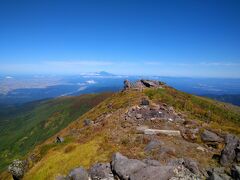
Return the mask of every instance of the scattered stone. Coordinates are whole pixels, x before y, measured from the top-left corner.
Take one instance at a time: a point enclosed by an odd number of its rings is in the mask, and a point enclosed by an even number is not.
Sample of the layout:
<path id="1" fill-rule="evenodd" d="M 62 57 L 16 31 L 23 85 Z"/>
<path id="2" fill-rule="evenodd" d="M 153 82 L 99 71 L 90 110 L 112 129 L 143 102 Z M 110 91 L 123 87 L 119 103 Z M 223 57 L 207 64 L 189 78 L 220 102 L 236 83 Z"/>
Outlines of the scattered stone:
<path id="1" fill-rule="evenodd" d="M 94 122 L 93 121 L 89 119 L 85 119 L 84 122 L 83 120 L 84 126 L 88 126 L 94 124 Z"/>
<path id="2" fill-rule="evenodd" d="M 136 114 L 136 118 L 139 119 L 143 118 L 142 117 L 142 114 Z"/>
<path id="3" fill-rule="evenodd" d="M 221 153 L 221 156 L 220 161 L 221 165 L 226 166 L 227 166 L 233 163 L 236 157 L 236 150 L 238 146 L 239 142 L 239 140 L 236 136 L 229 134 L 225 137 L 225 146 Z"/>
<path id="4" fill-rule="evenodd" d="M 14 160 L 10 166 L 9 164 L 8 171 L 11 173 L 14 180 L 19 180 L 23 178 L 25 171 L 27 167 L 27 162 L 25 161 L 18 160 Z"/>
<path id="5" fill-rule="evenodd" d="M 185 140 L 189 141 L 194 142 L 197 140 L 197 134 L 199 130 L 198 128 L 194 129 L 187 128 L 183 128 L 181 131 L 182 136 Z"/>
<path id="6" fill-rule="evenodd" d="M 200 151 L 205 152 L 206 150 L 204 147 L 198 146 L 196 149 Z"/>
<path id="7" fill-rule="evenodd" d="M 141 105 L 146 106 L 148 106 L 150 104 L 149 100 L 148 100 L 144 98 L 143 100 L 142 98 Z"/>
<path id="8" fill-rule="evenodd" d="M 216 134 L 210 131 L 206 130 L 204 130 L 204 131 L 201 135 L 201 137 L 202 141 L 207 142 L 223 142 L 223 139 L 221 138 Z"/>
<path id="9" fill-rule="evenodd" d="M 102 179 L 107 180 L 114 180 L 114 177 L 112 172 L 111 169 L 110 163 L 98 163 L 94 165 L 90 168 L 89 173 L 89 174 L 92 179 L 93 180 L 98 180 Z"/>
<path id="10" fill-rule="evenodd" d="M 62 137 L 57 136 L 55 140 L 55 143 L 60 143 L 64 142 L 64 138 Z"/>
<path id="11" fill-rule="evenodd" d="M 83 167 L 79 167 L 79 168 L 74 169 L 69 173 L 68 177 L 72 180 L 89 180 L 88 174 L 87 172 Z"/>
<path id="12" fill-rule="evenodd" d="M 129 159 L 121 154 L 119 153 L 115 153 L 112 158 L 112 160 L 111 164 L 113 173 L 117 175 L 120 179 L 124 180 L 128 180 L 130 175 L 143 168 L 146 167 L 146 164 L 139 160 L 135 159 Z"/>

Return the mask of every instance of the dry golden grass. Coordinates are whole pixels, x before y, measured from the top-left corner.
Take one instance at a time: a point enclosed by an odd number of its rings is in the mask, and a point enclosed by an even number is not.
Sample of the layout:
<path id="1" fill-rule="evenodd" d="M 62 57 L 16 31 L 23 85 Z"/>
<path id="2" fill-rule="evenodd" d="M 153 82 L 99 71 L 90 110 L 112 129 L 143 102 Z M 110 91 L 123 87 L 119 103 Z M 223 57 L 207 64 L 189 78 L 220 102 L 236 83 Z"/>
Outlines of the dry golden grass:
<path id="1" fill-rule="evenodd" d="M 83 115 L 60 132 L 37 147 L 34 152 L 40 156 L 39 161 L 29 171 L 24 178 L 25 180 L 36 179 L 53 179 L 60 174 L 66 175 L 73 168 L 81 166 L 88 168 L 93 164 L 97 162 L 109 162 L 111 158 L 112 153 L 119 151 L 128 157 L 141 159 L 146 158 L 147 154 L 144 153 L 144 148 L 149 141 L 149 139 L 145 139 L 145 137 L 137 133 L 131 123 L 125 121 L 123 115 L 130 106 L 138 105 L 145 93 L 156 103 L 166 103 L 173 106 L 180 112 L 186 113 L 190 118 L 194 118 L 202 123 L 206 123 L 206 118 L 210 118 L 206 114 L 207 108 L 211 108 L 213 112 L 210 123 L 207 126 L 224 131 L 238 132 L 236 125 L 236 118 L 231 121 L 218 121 L 222 114 L 219 110 L 230 111 L 234 114 L 225 115 L 225 117 L 235 117 L 236 110 L 231 111 L 231 108 L 226 110 L 225 106 L 221 103 L 216 102 L 205 98 L 200 98 L 176 91 L 176 90 L 169 88 L 165 92 L 146 91 L 143 93 L 135 91 L 123 92 L 115 94 L 98 105 Z M 188 156 L 197 159 L 201 164 L 205 164 L 213 163 L 211 159 L 211 154 L 206 155 L 200 152 L 196 153 L 196 151 L 191 143 L 185 142 L 184 148 L 192 148 L 191 152 L 180 148 L 176 155 L 183 157 Z M 181 146 L 183 140 L 172 139 L 161 137 L 167 143 L 177 149 Z M 83 119 L 91 119 L 97 123 L 97 125 L 86 127 L 83 126 Z M 53 144 L 54 140 L 57 135 L 65 137 L 66 141 L 59 145 Z M 223 127 L 218 122 L 229 123 Z"/>

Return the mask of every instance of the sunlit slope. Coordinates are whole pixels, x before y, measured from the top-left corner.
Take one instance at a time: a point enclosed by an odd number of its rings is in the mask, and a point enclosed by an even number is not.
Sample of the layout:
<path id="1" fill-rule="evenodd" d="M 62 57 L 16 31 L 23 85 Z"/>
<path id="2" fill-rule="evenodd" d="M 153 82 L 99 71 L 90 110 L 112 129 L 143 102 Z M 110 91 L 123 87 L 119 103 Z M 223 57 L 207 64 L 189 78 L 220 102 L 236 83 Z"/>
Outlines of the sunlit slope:
<path id="1" fill-rule="evenodd" d="M 240 108 L 201 97 L 191 95 L 181 92 L 169 87 L 162 89 L 149 89 L 142 92 L 131 90 L 124 92 L 117 93 L 104 101 L 91 110 L 86 113 L 57 134 L 58 135 L 65 137 L 66 141 L 61 144 L 54 144 L 55 135 L 36 148 L 31 154 L 38 157 L 38 161 L 34 162 L 32 167 L 25 176 L 24 179 L 54 179 L 60 174 L 65 175 L 73 168 L 81 166 L 88 168 L 94 163 L 99 162 L 109 162 L 111 158 L 112 153 L 117 151 L 121 152 L 129 157 L 140 158 L 146 158 L 144 151 L 147 141 L 143 136 L 136 131 L 136 124 L 132 124 L 124 119 L 125 114 L 130 107 L 139 105 L 143 97 L 151 99 L 152 102 L 166 104 L 173 107 L 179 112 L 185 114 L 187 119 L 191 119 L 199 122 L 206 127 L 223 131 L 239 134 L 240 116 Z M 187 152 L 180 152 L 179 156 L 189 156 L 198 160 L 203 165 L 213 163 L 211 158 L 207 155 L 203 156 L 194 150 Z M 83 120 L 90 119 L 94 121 L 94 125 L 88 126 L 84 126 Z M 174 139 L 166 137 L 165 141 L 174 142 Z"/>
<path id="2" fill-rule="evenodd" d="M 3 170 L 13 159 L 24 156 L 28 152 L 36 145 L 40 143 L 53 135 L 58 132 L 65 127 L 71 122 L 92 108 L 111 95 L 111 93 L 103 93 L 101 94 L 84 95 L 73 97 L 65 97 L 49 100 L 31 103 L 24 106 L 18 109 L 13 109 L 8 112 L 8 114 L 3 114 L 0 121 L 0 170 Z"/>

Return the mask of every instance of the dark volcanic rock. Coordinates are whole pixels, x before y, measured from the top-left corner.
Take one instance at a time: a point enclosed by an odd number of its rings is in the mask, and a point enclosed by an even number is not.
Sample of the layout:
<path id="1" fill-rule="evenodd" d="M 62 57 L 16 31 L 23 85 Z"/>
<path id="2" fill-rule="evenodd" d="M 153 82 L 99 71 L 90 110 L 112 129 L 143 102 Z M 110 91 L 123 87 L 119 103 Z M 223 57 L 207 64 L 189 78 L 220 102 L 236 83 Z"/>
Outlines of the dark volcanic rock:
<path id="1" fill-rule="evenodd" d="M 92 179 L 93 180 L 105 179 L 108 180 L 114 180 L 114 179 L 111 169 L 110 163 L 98 163 L 94 165 L 93 165 L 89 171 L 89 174 Z"/>
<path id="2" fill-rule="evenodd" d="M 69 173 L 68 177 L 72 180 L 88 180 L 89 178 L 88 179 L 88 174 L 87 172 L 84 168 L 80 167 L 75 169 L 74 169 Z"/>
<path id="3" fill-rule="evenodd" d="M 225 146 L 221 153 L 221 156 L 220 161 L 221 165 L 226 166 L 227 166 L 233 163 L 236 158 L 237 154 L 236 153 L 237 147 L 238 149 L 239 143 L 240 143 L 238 138 L 236 136 L 229 134 L 225 137 Z"/>
<path id="4" fill-rule="evenodd" d="M 205 142 L 223 142 L 223 139 L 221 138 L 216 134 L 210 131 L 206 130 L 204 130 L 204 131 L 201 135 L 201 139 Z"/>
<path id="5" fill-rule="evenodd" d="M 112 158 L 112 160 L 111 164 L 113 173 L 117 175 L 120 179 L 124 180 L 128 180 L 130 175 L 143 168 L 146 167 L 146 164 L 139 160 L 135 159 L 129 159 L 121 154 L 119 153 L 115 153 Z"/>

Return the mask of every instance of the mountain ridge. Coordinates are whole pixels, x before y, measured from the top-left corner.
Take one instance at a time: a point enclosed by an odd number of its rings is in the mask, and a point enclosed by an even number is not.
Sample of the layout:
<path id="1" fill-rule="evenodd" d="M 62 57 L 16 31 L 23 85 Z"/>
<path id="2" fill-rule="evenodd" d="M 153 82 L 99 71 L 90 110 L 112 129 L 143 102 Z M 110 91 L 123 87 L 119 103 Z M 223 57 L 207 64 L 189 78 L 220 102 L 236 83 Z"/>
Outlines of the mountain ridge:
<path id="1" fill-rule="evenodd" d="M 36 160 L 27 158 L 31 163 L 27 173 L 25 174 L 24 179 L 53 179 L 60 175 L 67 175 L 71 169 L 81 166 L 88 169 L 95 163 L 100 162 L 105 163 L 111 161 L 111 156 L 116 152 L 120 152 L 129 158 L 138 159 L 154 159 L 158 161 L 162 164 L 166 164 L 171 158 L 177 159 L 181 157 L 194 159 L 197 162 L 199 170 L 203 171 L 201 176 L 207 176 L 207 167 L 214 167 L 220 163 L 211 157 L 217 153 L 220 157 L 224 146 L 223 138 L 230 132 L 239 136 L 240 108 L 212 100 L 178 91 L 158 81 L 141 81 L 134 82 L 133 89 L 131 83 L 125 82 L 125 90 L 114 94 L 89 111 L 84 114 L 55 135 L 36 147 L 32 152 L 30 152 L 28 157 L 37 157 Z M 150 152 L 145 149 L 155 141 L 160 143 L 157 147 L 157 151 L 150 149 Z M 205 142 L 203 134 L 209 135 L 208 131 L 210 131 L 210 135 L 214 134 L 212 138 L 216 136 L 216 140 Z M 176 136 L 160 134 L 163 132 L 175 131 L 181 135 Z M 64 137 L 65 142 L 58 144 L 54 143 L 57 137 Z M 86 120 L 90 120 L 91 124 L 86 124 Z M 151 134 L 149 134 L 149 129 L 151 129 Z"/>

